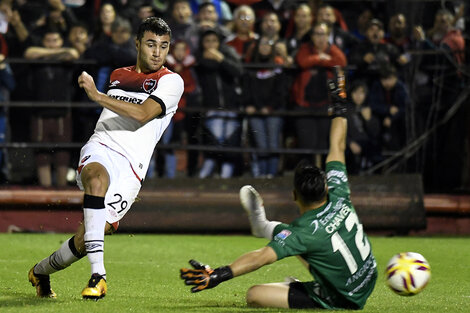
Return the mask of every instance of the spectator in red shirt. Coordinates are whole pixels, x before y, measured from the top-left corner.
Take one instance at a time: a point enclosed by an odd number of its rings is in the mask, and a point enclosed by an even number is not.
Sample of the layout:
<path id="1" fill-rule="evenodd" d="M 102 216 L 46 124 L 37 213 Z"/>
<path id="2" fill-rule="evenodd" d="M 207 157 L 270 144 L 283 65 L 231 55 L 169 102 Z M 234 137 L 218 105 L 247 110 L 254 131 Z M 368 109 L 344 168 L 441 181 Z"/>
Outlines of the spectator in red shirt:
<path id="1" fill-rule="evenodd" d="M 453 52 L 453 55 L 457 63 L 460 65 L 464 63 L 464 58 L 465 42 L 460 30 L 454 27 L 454 17 L 452 13 L 446 9 L 442 9 L 437 12 L 435 16 L 435 19 L 433 28 L 429 30 L 427 35 L 433 43 L 437 46 L 441 45 Z"/>
<path id="2" fill-rule="evenodd" d="M 296 62 L 301 69 L 300 73 L 296 77 L 292 87 L 293 98 L 295 106 L 295 110 L 312 115 L 304 117 L 297 117 L 294 123 L 297 140 L 299 148 L 312 149 L 328 149 L 328 138 L 329 120 L 327 116 L 328 102 L 327 80 L 331 74 L 331 68 L 334 66 L 346 67 L 347 63 L 345 54 L 335 45 L 328 42 L 328 38 L 330 31 L 328 24 L 324 23 L 319 23 L 314 26 L 311 38 L 311 42 L 302 44 L 296 56 Z M 320 154 L 316 154 L 316 162 L 318 166 L 321 161 Z M 320 117 L 312 116 L 313 115 L 320 115 Z"/>
<path id="3" fill-rule="evenodd" d="M 234 35 L 228 38 L 226 43 L 234 48 L 242 59 L 244 58 L 247 48 L 258 36 L 254 31 L 254 26 L 256 19 L 255 13 L 251 7 L 246 5 L 241 5 L 235 9 L 233 23 L 234 21 L 234 30 L 233 28 Z"/>

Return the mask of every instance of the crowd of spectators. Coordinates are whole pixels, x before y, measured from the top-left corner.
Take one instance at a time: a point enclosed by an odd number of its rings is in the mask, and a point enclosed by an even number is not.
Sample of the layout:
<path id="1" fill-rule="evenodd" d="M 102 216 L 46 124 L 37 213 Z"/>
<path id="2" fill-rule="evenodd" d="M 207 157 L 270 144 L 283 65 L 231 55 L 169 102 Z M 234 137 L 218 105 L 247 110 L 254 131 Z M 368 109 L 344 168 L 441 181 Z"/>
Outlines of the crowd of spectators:
<path id="1" fill-rule="evenodd" d="M 456 99 L 466 80 L 465 63 L 465 4 L 450 1 L 445 5 L 424 1 L 419 8 L 427 10 L 420 21 L 408 22 L 411 12 L 398 11 L 382 3 L 365 2 L 352 7 L 348 1 L 336 2 L 289 0 L 132 0 L 0 0 L 0 75 L 2 100 L 54 102 L 87 101 L 75 81 L 82 69 L 92 73 L 98 88 L 105 92 L 111 71 L 115 68 L 134 64 L 136 57 L 134 34 L 140 21 L 150 16 L 160 16 L 168 22 L 172 30 L 172 46 L 166 65 L 185 79 L 185 92 L 179 105 L 180 110 L 163 137 L 162 144 L 179 143 L 218 147 L 253 147 L 253 153 L 238 153 L 236 149 L 200 151 L 189 149 L 181 163 L 173 150 L 159 149 L 148 174 L 172 178 L 179 174 L 203 178 L 214 177 L 227 178 L 248 173 L 254 177 L 274 177 L 289 169 L 292 159 L 308 157 L 322 165 L 329 130 L 327 80 L 332 77 L 334 65 L 345 68 L 350 101 L 347 158 L 348 170 L 354 174 L 364 173 L 394 151 L 400 151 L 443 116 Z M 83 142 L 91 133 L 99 112 L 95 108 L 44 107 L 39 106 L 28 109 L 11 107 L 10 112 L 10 140 L 37 142 Z M 51 149 L 35 150 L 38 183 L 43 186 L 65 186 L 67 168 L 74 167 L 76 152 L 58 147 L 51 155 Z M 434 151 L 443 146 L 452 151 L 464 144 L 465 114 L 457 114 L 455 126 L 446 128 L 446 135 L 460 138 L 457 148 L 446 139 L 435 140 L 425 148 Z M 426 166 L 453 161 L 446 153 L 433 153 Z M 280 149 L 300 148 L 311 153 L 295 155 L 280 153 Z M 442 181 L 445 170 L 433 170 L 428 179 Z M 0 140 L 4 140 L 5 128 L 1 113 L 0 118 Z M 32 122 L 27 128 L 22 121 L 30 117 Z M 7 62 L 24 58 L 32 62 Z M 455 177 L 448 176 L 448 181 L 455 183 Z"/>

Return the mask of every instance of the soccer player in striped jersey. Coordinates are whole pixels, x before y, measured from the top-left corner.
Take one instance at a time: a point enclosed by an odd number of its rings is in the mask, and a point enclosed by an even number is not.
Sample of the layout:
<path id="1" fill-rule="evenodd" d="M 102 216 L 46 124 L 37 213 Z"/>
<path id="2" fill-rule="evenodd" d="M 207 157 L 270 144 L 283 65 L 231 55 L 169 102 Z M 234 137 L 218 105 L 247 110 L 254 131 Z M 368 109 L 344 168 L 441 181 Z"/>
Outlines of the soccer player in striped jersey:
<path id="1" fill-rule="evenodd" d="M 107 291 L 106 272 L 103 261 L 104 247 L 104 235 L 116 231 L 120 220 L 131 207 L 140 189 L 154 149 L 175 113 L 184 88 L 183 79 L 163 66 L 170 47 L 171 31 L 165 21 L 159 18 L 152 17 L 143 21 L 138 30 L 136 40 L 137 58 L 136 65 L 117 69 L 111 73 L 107 95 L 98 91 L 93 79 L 88 73 L 84 72 L 78 78 L 78 85 L 84 89 L 90 99 L 103 107 L 102 111 L 93 134 L 81 150 L 77 173 L 77 184 L 84 192 L 83 208 L 84 220 L 73 237 L 68 240 L 55 252 L 35 265 L 29 272 L 29 280 L 36 289 L 38 296 L 55 298 L 57 294 L 51 289 L 49 275 L 65 268 L 86 255 L 91 265 L 91 278 L 82 292 L 83 298 L 96 300 L 105 296 Z"/>

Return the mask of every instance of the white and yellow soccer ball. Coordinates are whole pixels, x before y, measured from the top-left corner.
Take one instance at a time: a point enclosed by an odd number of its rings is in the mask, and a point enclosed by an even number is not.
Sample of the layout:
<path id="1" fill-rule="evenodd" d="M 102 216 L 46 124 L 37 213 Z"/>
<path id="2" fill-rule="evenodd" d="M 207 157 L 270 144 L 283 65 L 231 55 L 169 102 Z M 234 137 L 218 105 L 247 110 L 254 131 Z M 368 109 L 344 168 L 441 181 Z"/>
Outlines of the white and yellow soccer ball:
<path id="1" fill-rule="evenodd" d="M 425 288 L 429 281 L 431 276 L 431 271 L 430 266 L 426 259 L 421 254 L 414 252 L 405 252 L 394 255 L 387 264 L 386 273 L 386 283 L 395 293 L 404 296 L 410 296 L 418 294 Z"/>

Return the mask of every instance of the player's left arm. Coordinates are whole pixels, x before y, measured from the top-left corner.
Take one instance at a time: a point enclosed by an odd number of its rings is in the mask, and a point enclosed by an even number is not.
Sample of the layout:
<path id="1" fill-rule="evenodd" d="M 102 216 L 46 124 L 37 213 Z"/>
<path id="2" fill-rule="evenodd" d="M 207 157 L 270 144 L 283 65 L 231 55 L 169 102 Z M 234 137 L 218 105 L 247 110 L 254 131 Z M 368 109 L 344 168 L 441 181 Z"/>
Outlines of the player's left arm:
<path id="1" fill-rule="evenodd" d="M 347 125 L 346 112 L 347 102 L 345 86 L 345 78 L 343 68 L 336 66 L 333 71 L 334 73 L 334 78 L 328 81 L 328 86 L 331 104 L 330 111 L 332 119 L 331 122 L 329 138 L 330 149 L 326 159 L 326 163 L 333 161 L 338 161 L 345 164 L 346 137 L 347 133 Z"/>
<path id="2" fill-rule="evenodd" d="M 330 136 L 330 147 L 329 152 L 326 159 L 326 163 L 333 161 L 338 161 L 345 164 L 346 135 L 347 131 L 347 122 L 346 118 L 342 117 L 336 117 L 331 121 Z"/>
<path id="3" fill-rule="evenodd" d="M 165 113 L 166 109 L 166 103 L 162 99 L 155 96 L 149 96 L 143 103 L 139 105 L 112 98 L 105 94 L 97 90 L 97 89 L 92 76 L 85 72 L 82 72 L 78 79 L 79 86 L 84 89 L 87 94 L 89 99 L 114 112 L 119 115 L 132 118 L 141 123 L 144 124 L 156 117 L 157 117 Z M 174 90 L 174 97 L 178 99 L 177 104 L 184 88 L 182 80 L 172 87 Z"/>

